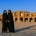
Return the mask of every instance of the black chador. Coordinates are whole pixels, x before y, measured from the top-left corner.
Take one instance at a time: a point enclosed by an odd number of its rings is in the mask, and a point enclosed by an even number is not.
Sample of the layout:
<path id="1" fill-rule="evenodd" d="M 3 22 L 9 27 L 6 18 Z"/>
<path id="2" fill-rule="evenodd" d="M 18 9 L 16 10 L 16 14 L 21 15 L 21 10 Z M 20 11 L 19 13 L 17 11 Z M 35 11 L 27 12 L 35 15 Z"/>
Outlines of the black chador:
<path id="1" fill-rule="evenodd" d="M 2 18 L 2 32 L 6 32 L 7 30 L 7 14 L 6 10 L 4 10 Z"/>
<path id="2" fill-rule="evenodd" d="M 8 9 L 8 26 L 9 32 L 14 32 L 14 25 L 13 16 L 10 9 L 9 11 Z"/>

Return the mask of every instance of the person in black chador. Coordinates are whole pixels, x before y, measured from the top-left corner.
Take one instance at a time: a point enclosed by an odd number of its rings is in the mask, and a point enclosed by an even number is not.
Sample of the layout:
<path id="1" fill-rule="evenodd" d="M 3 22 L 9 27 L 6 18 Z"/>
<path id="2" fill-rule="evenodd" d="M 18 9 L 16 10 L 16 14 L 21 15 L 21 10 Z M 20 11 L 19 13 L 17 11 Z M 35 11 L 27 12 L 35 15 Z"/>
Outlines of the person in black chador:
<path id="1" fill-rule="evenodd" d="M 7 14 L 6 10 L 4 10 L 2 18 L 2 33 L 5 32 L 7 32 Z"/>
<path id="2" fill-rule="evenodd" d="M 15 33 L 14 32 L 14 25 L 13 16 L 10 9 L 9 11 L 8 9 L 8 26 L 9 32 Z"/>

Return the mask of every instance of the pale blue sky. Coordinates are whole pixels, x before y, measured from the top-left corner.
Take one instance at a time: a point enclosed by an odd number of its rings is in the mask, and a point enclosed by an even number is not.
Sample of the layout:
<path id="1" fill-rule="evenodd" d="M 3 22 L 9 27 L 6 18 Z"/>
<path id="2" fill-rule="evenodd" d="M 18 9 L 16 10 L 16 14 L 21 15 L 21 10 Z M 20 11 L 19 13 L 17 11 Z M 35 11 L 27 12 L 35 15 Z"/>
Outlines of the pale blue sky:
<path id="1" fill-rule="evenodd" d="M 4 9 L 5 10 L 11 9 L 13 11 L 19 11 L 17 10 L 21 11 L 25 11 L 32 12 L 36 12 L 36 0 L 0 0 L 0 14 L 2 14 Z"/>

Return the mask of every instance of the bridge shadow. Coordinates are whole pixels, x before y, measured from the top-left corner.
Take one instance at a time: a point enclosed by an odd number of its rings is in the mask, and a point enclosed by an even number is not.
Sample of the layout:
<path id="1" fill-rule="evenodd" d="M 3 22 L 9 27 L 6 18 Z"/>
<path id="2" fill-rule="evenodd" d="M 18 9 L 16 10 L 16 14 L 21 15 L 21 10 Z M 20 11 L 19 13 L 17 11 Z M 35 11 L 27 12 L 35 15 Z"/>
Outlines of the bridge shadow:
<path id="1" fill-rule="evenodd" d="M 36 25 L 32 25 L 34 26 L 29 26 L 25 28 L 21 28 L 14 31 L 16 32 L 20 32 L 20 31 L 29 29 L 35 26 L 36 26 Z"/>

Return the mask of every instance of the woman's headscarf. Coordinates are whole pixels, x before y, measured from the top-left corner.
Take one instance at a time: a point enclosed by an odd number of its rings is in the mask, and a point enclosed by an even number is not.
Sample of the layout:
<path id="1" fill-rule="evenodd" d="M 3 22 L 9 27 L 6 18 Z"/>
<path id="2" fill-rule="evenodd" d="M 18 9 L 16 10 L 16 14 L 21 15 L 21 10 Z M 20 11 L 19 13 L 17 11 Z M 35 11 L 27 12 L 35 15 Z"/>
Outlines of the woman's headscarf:
<path id="1" fill-rule="evenodd" d="M 11 12 L 9 13 L 8 14 L 9 19 L 13 20 L 13 16 L 11 10 L 7 10 Z"/>
<path id="2" fill-rule="evenodd" d="M 5 9 L 3 13 L 4 14 L 5 10 L 7 14 L 7 11 Z"/>
<path id="3" fill-rule="evenodd" d="M 2 17 L 2 21 L 3 21 L 7 18 L 7 11 L 5 10 L 4 11 L 2 15 L 4 15 Z M 5 11 L 6 11 L 6 13 L 4 13 Z"/>
<path id="4" fill-rule="evenodd" d="M 11 14 L 11 10 L 7 10 L 10 11 Z"/>

